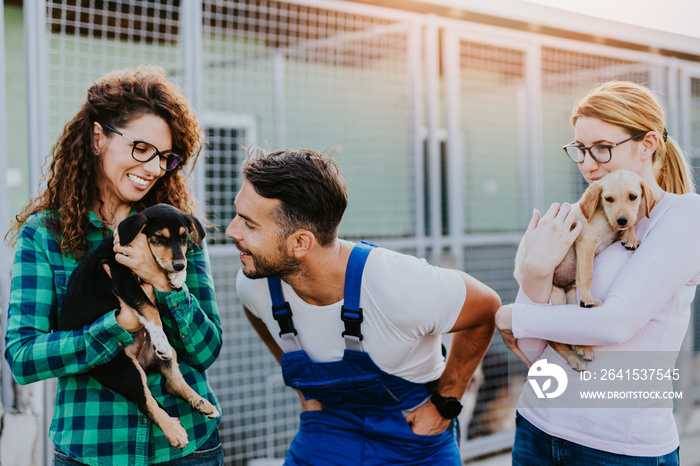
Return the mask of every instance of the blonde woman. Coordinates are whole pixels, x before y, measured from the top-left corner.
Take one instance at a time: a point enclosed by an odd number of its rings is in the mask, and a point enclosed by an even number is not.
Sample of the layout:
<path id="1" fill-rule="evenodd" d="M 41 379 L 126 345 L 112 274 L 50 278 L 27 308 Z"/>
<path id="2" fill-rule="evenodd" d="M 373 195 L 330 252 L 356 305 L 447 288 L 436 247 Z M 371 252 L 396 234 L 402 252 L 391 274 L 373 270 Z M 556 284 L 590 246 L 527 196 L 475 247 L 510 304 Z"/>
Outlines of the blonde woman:
<path id="1" fill-rule="evenodd" d="M 655 402 L 643 399 L 643 387 L 670 386 L 679 375 L 673 366 L 689 323 L 690 307 L 700 276 L 700 196 L 694 194 L 692 175 L 676 143 L 668 136 L 664 123 L 664 112 L 655 95 L 647 87 L 635 83 L 614 81 L 599 86 L 577 103 L 571 115 L 576 140 L 563 148 L 589 183 L 621 168 L 639 174 L 656 195 L 656 205 L 635 226 L 641 245 L 636 251 L 628 251 L 617 241 L 595 258 L 592 293 L 603 305 L 587 310 L 576 305 L 548 306 L 553 272 L 578 234 L 570 204 L 554 205 L 541 217 L 536 211 L 525 234 L 526 255 L 523 281 L 515 304 L 501 307 L 496 316 L 497 325 L 507 345 L 536 370 L 552 363 L 569 370 L 566 392 L 579 397 L 578 402 L 553 406 L 554 400 L 540 397 L 527 383 L 518 403 L 513 465 L 679 465 L 679 440 L 670 402 Z M 546 345 L 546 340 L 582 345 L 594 345 L 595 357 L 583 375 L 572 371 L 555 351 Z M 633 398 L 606 404 L 601 400 L 583 402 L 578 394 L 592 388 L 610 391 L 631 385 L 635 388 L 617 396 Z M 661 380 L 649 380 L 649 370 L 664 370 Z M 662 367 L 652 367 L 656 359 L 666 361 Z"/>

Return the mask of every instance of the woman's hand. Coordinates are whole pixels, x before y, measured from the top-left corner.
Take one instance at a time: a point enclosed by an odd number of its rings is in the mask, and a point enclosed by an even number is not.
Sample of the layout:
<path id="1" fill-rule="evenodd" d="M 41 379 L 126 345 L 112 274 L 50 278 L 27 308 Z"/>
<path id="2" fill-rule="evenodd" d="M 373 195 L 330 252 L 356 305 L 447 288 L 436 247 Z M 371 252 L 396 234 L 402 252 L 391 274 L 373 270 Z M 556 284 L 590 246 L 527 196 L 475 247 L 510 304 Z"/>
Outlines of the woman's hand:
<path id="1" fill-rule="evenodd" d="M 141 280 L 159 291 L 172 291 L 167 275 L 163 269 L 158 265 L 150 249 L 146 236 L 142 233 L 138 234 L 134 240 L 126 246 L 122 246 L 119 242 L 119 238 L 118 233 L 115 233 L 114 246 L 115 257 L 118 262 L 130 268 Z"/>
<path id="2" fill-rule="evenodd" d="M 583 228 L 583 222 L 577 222 L 577 214 L 567 202 L 561 205 L 554 203 L 541 219 L 539 211 L 535 209 L 531 220 L 523 238 L 524 257 L 522 269 L 523 280 L 521 285 L 525 293 L 535 302 L 544 303 L 548 302 L 550 297 L 554 270 L 563 260 Z"/>
<path id="3" fill-rule="evenodd" d="M 529 368 L 532 364 L 522 351 L 521 351 L 517 345 L 517 341 L 514 336 L 512 328 L 512 318 L 513 304 L 511 304 L 500 307 L 496 314 L 495 319 L 496 326 L 506 346 L 522 361 L 523 361 Z"/>
<path id="4" fill-rule="evenodd" d="M 120 308 L 115 317 L 117 324 L 121 326 L 125 330 L 131 333 L 135 333 L 139 331 L 144 327 L 139 318 L 136 311 L 125 303 L 119 298 Z M 145 284 L 141 285 L 150 300 L 152 295 L 154 304 L 155 302 L 155 294 L 152 286 Z M 103 267 L 108 276 L 111 278 L 111 271 L 109 265 L 103 263 Z"/>
<path id="5" fill-rule="evenodd" d="M 539 276 L 552 274 L 554 270 L 562 261 L 578 236 L 583 228 L 583 224 L 577 221 L 577 216 L 571 205 L 567 203 L 560 205 L 554 202 L 542 218 L 536 208 L 524 236 L 525 256 L 524 273 Z"/>
<path id="6" fill-rule="evenodd" d="M 137 315 L 136 311 L 127 305 L 120 299 L 120 311 L 116 315 L 116 322 L 125 330 L 131 333 L 135 333 L 141 330 L 143 326 Z"/>

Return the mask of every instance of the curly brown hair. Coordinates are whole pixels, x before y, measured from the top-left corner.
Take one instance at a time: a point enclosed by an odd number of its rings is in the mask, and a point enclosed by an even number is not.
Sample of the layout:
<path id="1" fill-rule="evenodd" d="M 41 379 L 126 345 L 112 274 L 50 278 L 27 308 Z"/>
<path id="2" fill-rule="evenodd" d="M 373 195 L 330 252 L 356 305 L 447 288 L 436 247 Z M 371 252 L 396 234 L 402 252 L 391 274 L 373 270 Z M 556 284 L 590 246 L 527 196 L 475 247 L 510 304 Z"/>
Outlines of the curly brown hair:
<path id="1" fill-rule="evenodd" d="M 118 128 L 146 114 L 158 116 L 168 124 L 172 137 L 172 150 L 182 156 L 180 167 L 163 175 L 143 198 L 132 206 L 138 211 L 159 203 L 170 204 L 189 214 L 199 214 L 182 168 L 190 162 L 193 167 L 203 146 L 203 134 L 196 116 L 183 95 L 169 79 L 164 69 L 156 66 L 143 66 L 135 69 L 128 69 L 111 72 L 92 84 L 88 90 L 85 102 L 63 131 L 48 157 L 49 171 L 42 176 L 47 185 L 44 192 L 31 200 L 16 218 L 6 238 L 11 237 L 13 243 L 20 228 L 32 214 L 47 211 L 51 212 L 49 225 L 60 238 L 62 253 L 80 259 L 90 251 L 90 245 L 87 239 L 90 206 L 100 205 L 99 216 L 105 203 L 101 200 L 97 180 L 104 176 L 102 158 L 94 153 L 93 128 L 95 122 Z"/>

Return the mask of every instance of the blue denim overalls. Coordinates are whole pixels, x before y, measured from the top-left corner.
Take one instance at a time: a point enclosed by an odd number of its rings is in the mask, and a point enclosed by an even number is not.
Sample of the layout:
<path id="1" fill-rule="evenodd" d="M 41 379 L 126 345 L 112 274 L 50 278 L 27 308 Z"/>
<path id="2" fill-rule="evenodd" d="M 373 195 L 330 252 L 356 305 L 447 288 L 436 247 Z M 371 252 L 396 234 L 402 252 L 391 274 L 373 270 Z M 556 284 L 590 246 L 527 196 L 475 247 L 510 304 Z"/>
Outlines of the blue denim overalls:
<path id="1" fill-rule="evenodd" d="M 347 466 L 410 465 L 414 466 L 461 465 L 453 424 L 442 434 L 431 436 L 415 435 L 401 411 L 416 407 L 430 397 L 430 393 L 424 384 L 414 383 L 382 371 L 362 348 L 360 326 L 363 319 L 359 303 L 363 270 L 366 260 L 374 245 L 362 242 L 354 246 L 347 265 L 341 318 L 345 325 L 344 337 L 346 346 L 342 360 L 331 362 L 313 362 L 300 346 L 292 320 L 292 312 L 283 295 L 279 277 L 268 277 L 268 283 L 272 299 L 273 314 L 281 329 L 282 347 L 282 368 L 285 384 L 302 392 L 306 399 L 316 399 L 324 404 L 323 411 L 302 412 L 300 428 L 289 448 L 285 464 L 290 466 L 303 465 L 321 466 L 330 465 Z"/>

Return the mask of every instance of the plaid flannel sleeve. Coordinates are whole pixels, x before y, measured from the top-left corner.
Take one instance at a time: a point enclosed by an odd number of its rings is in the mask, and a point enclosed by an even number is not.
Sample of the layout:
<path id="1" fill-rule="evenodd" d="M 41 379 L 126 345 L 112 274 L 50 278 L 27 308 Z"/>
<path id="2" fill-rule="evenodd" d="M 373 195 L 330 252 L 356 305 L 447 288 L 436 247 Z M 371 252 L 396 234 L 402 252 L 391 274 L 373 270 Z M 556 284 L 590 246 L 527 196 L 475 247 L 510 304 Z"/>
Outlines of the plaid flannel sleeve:
<path id="1" fill-rule="evenodd" d="M 116 323 L 115 312 L 110 312 L 82 330 L 53 332 L 58 310 L 57 285 L 57 270 L 61 270 L 65 279 L 75 266 L 66 266 L 57 241 L 39 219 L 33 218 L 24 225 L 19 234 L 13 267 L 5 343 L 5 357 L 17 382 L 23 384 L 59 376 L 87 372 L 91 367 L 107 362 L 126 346 L 133 342 L 132 336 Z"/>
<path id="2" fill-rule="evenodd" d="M 214 285 L 206 246 L 202 243 L 202 248 L 192 247 L 187 254 L 187 279 L 181 290 L 169 292 L 156 291 L 156 295 L 166 333 L 168 333 L 169 340 L 177 352 L 179 359 L 196 369 L 202 371 L 210 367 L 219 355 L 222 345 L 222 334 L 221 323 L 215 298 Z M 170 312 L 164 312 L 164 306 Z"/>

